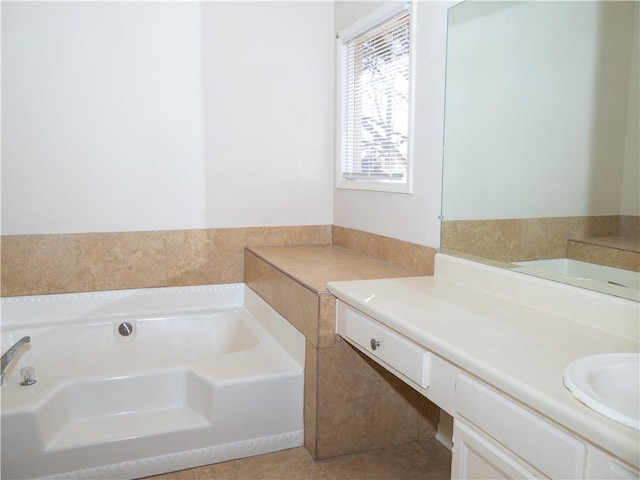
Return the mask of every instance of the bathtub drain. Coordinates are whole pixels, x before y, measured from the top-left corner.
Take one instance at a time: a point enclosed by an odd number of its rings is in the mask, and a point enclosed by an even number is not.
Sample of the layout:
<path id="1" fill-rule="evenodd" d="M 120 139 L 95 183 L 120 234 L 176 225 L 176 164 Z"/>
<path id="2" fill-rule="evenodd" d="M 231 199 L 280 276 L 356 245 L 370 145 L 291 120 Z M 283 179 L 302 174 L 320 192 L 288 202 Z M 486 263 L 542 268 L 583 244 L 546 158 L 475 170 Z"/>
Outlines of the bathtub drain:
<path id="1" fill-rule="evenodd" d="M 127 322 L 121 323 L 118 329 L 120 335 L 124 336 L 128 336 L 132 334 L 133 330 L 133 328 L 131 324 Z"/>

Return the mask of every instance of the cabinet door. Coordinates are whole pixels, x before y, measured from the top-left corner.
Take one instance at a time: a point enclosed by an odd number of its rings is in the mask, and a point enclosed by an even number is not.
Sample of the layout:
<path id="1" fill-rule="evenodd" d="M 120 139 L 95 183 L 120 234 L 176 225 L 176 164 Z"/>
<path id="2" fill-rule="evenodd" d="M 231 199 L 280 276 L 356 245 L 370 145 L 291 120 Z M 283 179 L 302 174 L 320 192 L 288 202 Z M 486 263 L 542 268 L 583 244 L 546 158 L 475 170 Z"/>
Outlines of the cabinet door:
<path id="1" fill-rule="evenodd" d="M 550 423 L 522 405 L 468 376 L 461 373 L 457 379 L 455 404 L 456 412 L 456 419 L 462 418 L 491 438 L 499 445 L 503 445 L 526 465 L 533 465 L 537 471 L 543 472 L 548 478 L 567 479 L 575 479 L 584 478 L 586 454 L 586 445 L 559 427 Z"/>
<path id="2" fill-rule="evenodd" d="M 520 461 L 517 457 L 467 422 L 463 420 L 456 418 L 454 422 L 452 470 L 452 479 L 493 479 L 544 478 L 542 474 Z"/>
<path id="3" fill-rule="evenodd" d="M 586 479 L 621 480 L 637 480 L 640 476 L 640 472 L 632 466 L 624 464 L 618 460 L 612 457 L 603 451 L 591 445 L 589 447 L 587 461 L 587 472 Z"/>

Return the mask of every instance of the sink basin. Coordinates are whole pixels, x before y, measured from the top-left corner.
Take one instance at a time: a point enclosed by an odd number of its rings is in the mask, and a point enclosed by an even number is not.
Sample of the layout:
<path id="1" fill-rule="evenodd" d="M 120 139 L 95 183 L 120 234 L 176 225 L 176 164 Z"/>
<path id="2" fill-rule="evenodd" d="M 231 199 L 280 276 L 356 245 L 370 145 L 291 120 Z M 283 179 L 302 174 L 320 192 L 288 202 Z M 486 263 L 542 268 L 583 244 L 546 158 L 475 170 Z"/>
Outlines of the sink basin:
<path id="1" fill-rule="evenodd" d="M 595 355 L 582 358 L 573 362 L 566 368 L 564 376 L 564 384 L 579 401 L 603 415 L 627 426 L 640 431 L 640 353 L 612 353 Z"/>

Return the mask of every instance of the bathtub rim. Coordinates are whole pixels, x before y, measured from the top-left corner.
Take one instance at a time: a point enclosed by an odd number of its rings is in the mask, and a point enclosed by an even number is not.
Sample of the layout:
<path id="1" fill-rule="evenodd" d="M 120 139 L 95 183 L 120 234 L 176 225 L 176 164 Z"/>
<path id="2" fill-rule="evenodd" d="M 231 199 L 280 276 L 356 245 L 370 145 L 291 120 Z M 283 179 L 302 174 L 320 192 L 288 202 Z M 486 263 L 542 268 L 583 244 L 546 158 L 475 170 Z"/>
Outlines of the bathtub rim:
<path id="1" fill-rule="evenodd" d="M 561 261 L 574 262 L 596 268 L 605 268 L 619 270 L 640 276 L 640 272 L 636 272 L 577 260 L 564 257 L 544 259 L 533 260 L 511 261 L 515 268 L 512 270 L 528 275 L 568 284 L 574 286 L 597 291 L 607 294 L 640 302 L 640 289 L 638 289 L 610 284 L 603 280 L 585 277 L 580 277 L 574 274 L 562 272 L 533 262 L 544 262 Z"/>
<path id="2" fill-rule="evenodd" d="M 207 301 L 198 303 L 198 308 L 208 305 L 211 310 L 216 313 L 237 310 L 241 319 L 257 338 L 257 344 L 246 349 L 224 353 L 213 352 L 202 358 L 213 358 L 228 355 L 246 356 L 248 361 L 263 349 L 277 345 L 292 361 L 292 368 L 304 369 L 305 362 L 306 340 L 302 334 L 271 306 L 244 283 L 211 285 L 191 287 L 163 287 L 147 289 L 135 289 L 106 292 L 91 292 L 81 295 L 82 299 L 95 299 L 102 303 L 105 299 L 115 299 L 128 298 L 135 295 L 153 299 L 166 294 L 170 296 L 182 294 L 203 296 L 213 292 L 217 294 Z M 12 392 L 10 388 L 15 388 L 18 382 L 19 371 L 22 360 L 18 358 L 2 387 L 3 393 L 2 411 L 7 413 L 23 410 L 23 405 L 30 409 L 40 404 L 42 398 L 46 398 L 61 385 L 69 381 L 75 381 L 76 377 L 67 373 L 53 374 L 30 387 L 19 387 Z M 160 314 L 154 307 L 153 313 L 141 311 L 137 314 L 125 313 L 106 317 L 96 315 L 85 318 L 58 318 L 50 322 L 46 322 L 19 324 L 15 323 L 8 328 L 0 330 L 3 340 L 9 335 L 18 337 L 25 334 L 30 334 L 35 338 L 22 353 L 26 355 L 37 343 L 37 329 L 48 329 L 60 326 L 82 327 L 85 323 L 89 325 L 116 324 L 122 317 L 145 316 L 172 317 L 171 312 L 164 311 Z M 201 372 L 212 381 L 218 381 L 214 373 L 208 372 L 199 364 L 198 360 L 181 360 L 177 365 L 164 362 L 160 365 L 132 365 L 131 371 L 118 368 L 102 370 L 98 372 L 82 372 L 82 378 L 135 375 L 141 372 L 180 367 L 185 367 Z M 39 296 L 27 300 L 40 305 L 61 300 L 66 303 L 73 300 L 73 294 Z M 219 294 L 227 295 L 232 294 L 232 302 L 226 301 L 223 307 L 218 307 L 210 302 L 219 301 Z M 182 306 L 173 310 L 182 314 L 190 312 Z M 23 299 L 17 299 L 18 305 L 23 304 Z M 36 379 L 40 376 L 36 370 Z M 197 309 L 198 314 L 203 312 Z"/>
<path id="3" fill-rule="evenodd" d="M 144 314 L 149 312 L 145 309 L 144 300 L 181 296 L 187 299 L 207 294 L 212 296 L 210 300 L 199 303 L 204 309 L 213 308 L 224 308 L 232 306 L 243 306 L 245 290 L 249 288 L 245 283 L 229 283 L 189 286 L 153 287 L 86 292 L 0 297 L 0 331 L 18 326 L 23 326 L 73 321 L 79 318 L 87 319 L 108 317 L 118 315 L 117 310 L 110 310 L 116 300 L 128 310 L 127 314 Z M 47 320 L 35 320 L 47 314 Z M 162 311 L 161 305 L 155 312 Z M 214 300 L 219 303 L 212 306 Z"/>

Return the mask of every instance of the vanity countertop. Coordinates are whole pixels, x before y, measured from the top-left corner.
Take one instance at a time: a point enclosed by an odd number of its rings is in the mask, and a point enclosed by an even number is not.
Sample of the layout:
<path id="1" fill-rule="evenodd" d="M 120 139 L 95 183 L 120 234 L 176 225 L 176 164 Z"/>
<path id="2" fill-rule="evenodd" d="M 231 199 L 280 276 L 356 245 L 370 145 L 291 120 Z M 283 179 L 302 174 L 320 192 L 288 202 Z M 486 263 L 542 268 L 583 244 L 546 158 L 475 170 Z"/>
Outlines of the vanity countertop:
<path id="1" fill-rule="evenodd" d="M 616 352 L 639 352 L 640 344 L 633 337 L 618 335 L 572 319 L 529 306 L 461 284 L 448 278 L 436 276 L 335 282 L 329 283 L 329 291 L 342 300 L 394 330 L 510 396 L 583 438 L 638 468 L 640 462 L 639 444 L 640 432 L 609 419 L 578 402 L 563 385 L 563 371 L 571 361 L 593 354 Z"/>

